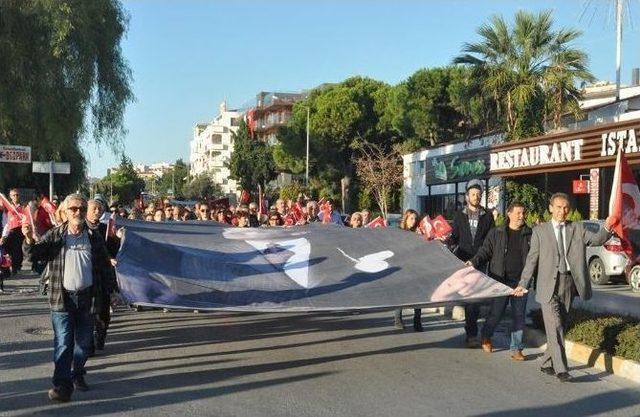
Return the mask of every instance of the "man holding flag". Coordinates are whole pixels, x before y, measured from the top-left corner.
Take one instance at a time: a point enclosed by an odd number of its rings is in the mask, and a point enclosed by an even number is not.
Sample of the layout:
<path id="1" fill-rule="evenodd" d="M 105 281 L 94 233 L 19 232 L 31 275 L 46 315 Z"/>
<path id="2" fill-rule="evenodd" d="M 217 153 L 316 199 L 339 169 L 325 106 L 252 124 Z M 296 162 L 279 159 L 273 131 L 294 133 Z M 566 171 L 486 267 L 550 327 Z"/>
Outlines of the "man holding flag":
<path id="1" fill-rule="evenodd" d="M 596 233 L 588 231 L 581 222 L 572 223 L 566 220 L 571 207 L 568 194 L 556 193 L 551 196 L 549 207 L 552 217 L 551 221 L 543 223 L 533 229 L 529 251 L 518 285 L 512 294 L 517 297 L 525 296 L 535 274 L 537 275 L 536 290 L 536 300 L 541 306 L 547 341 L 547 349 L 542 359 L 541 371 L 546 374 L 556 376 L 562 383 L 571 380 L 568 368 L 564 345 L 564 333 L 574 296 L 578 295 L 584 300 L 591 299 L 592 289 L 586 266 L 585 247 L 602 245 L 610 236 L 610 232 L 619 222 L 619 217 L 609 215 L 603 229 Z"/>

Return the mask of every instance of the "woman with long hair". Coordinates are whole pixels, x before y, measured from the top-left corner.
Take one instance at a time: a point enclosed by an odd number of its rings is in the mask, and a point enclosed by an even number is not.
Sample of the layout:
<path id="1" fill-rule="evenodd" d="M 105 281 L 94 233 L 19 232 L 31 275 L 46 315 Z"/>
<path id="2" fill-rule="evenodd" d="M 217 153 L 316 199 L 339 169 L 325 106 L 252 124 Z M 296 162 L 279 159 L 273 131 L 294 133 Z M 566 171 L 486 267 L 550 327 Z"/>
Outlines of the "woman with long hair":
<path id="1" fill-rule="evenodd" d="M 403 230 L 415 233 L 419 233 L 420 216 L 418 212 L 412 209 L 406 209 L 401 220 L 399 228 Z M 421 321 L 421 309 L 414 309 L 413 326 L 415 331 L 420 332 L 424 330 Z M 402 309 L 396 309 L 394 316 L 394 326 L 399 329 L 404 329 L 404 325 L 402 319 Z"/>

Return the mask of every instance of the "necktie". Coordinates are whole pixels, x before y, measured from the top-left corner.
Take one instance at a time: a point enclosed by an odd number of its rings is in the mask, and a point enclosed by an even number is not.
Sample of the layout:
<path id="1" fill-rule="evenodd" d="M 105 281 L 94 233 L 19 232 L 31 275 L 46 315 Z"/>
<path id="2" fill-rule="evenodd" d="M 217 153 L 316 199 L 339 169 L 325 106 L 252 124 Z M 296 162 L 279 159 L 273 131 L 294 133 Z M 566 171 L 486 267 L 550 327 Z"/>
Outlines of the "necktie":
<path id="1" fill-rule="evenodd" d="M 558 228 L 558 241 L 559 259 L 560 259 L 558 268 L 558 272 L 562 274 L 567 274 L 567 268 L 565 248 L 564 241 L 564 226 L 565 225 L 561 224 L 557 226 Z"/>

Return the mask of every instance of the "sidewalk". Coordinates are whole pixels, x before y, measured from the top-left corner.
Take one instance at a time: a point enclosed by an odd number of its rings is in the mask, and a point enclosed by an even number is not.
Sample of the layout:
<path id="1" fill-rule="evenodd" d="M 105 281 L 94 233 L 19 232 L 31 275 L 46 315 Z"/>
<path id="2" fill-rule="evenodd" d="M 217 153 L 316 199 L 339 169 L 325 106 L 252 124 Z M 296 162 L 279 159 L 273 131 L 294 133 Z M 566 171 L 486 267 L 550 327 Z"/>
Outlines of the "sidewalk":
<path id="1" fill-rule="evenodd" d="M 574 306 L 597 312 L 605 312 L 614 313 L 631 316 L 640 320 L 640 293 L 635 293 L 631 291 L 629 285 L 615 284 L 600 286 L 593 286 L 593 296 L 591 300 L 585 302 L 577 298 Z"/>

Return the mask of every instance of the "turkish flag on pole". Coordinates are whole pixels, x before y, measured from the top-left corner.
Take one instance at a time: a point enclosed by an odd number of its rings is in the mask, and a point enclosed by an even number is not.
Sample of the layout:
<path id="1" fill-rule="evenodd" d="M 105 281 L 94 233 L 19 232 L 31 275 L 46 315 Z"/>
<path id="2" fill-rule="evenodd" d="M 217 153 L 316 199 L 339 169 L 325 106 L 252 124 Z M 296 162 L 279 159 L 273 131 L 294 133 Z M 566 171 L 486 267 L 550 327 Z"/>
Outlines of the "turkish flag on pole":
<path id="1" fill-rule="evenodd" d="M 611 195 L 609 205 L 609 215 L 620 220 L 613 230 L 619 238 L 625 241 L 626 245 L 623 245 L 625 252 L 631 257 L 634 255 L 631 243 L 630 233 L 632 229 L 640 230 L 640 191 L 632 171 L 629 166 L 625 157 L 619 148 L 615 169 Z"/>
<path id="2" fill-rule="evenodd" d="M 54 216 L 57 209 L 57 208 L 45 195 L 40 202 L 40 207 L 42 207 L 49 214 L 53 216 Z"/>
<path id="3" fill-rule="evenodd" d="M 57 208 L 45 195 L 40 202 L 40 207 L 44 209 L 48 214 L 52 225 L 56 225 L 56 220 L 55 215 Z"/>
<path id="4" fill-rule="evenodd" d="M 383 217 L 382 216 L 378 216 L 373 220 L 363 227 L 370 228 L 383 228 L 387 227 L 386 223 Z"/>
<path id="5" fill-rule="evenodd" d="M 441 215 L 436 216 L 433 220 L 427 214 L 420 223 L 419 227 L 422 232 L 422 234 L 426 240 L 430 240 L 440 238 L 444 238 L 450 234 L 452 230 L 452 228 L 446 219 Z"/>

